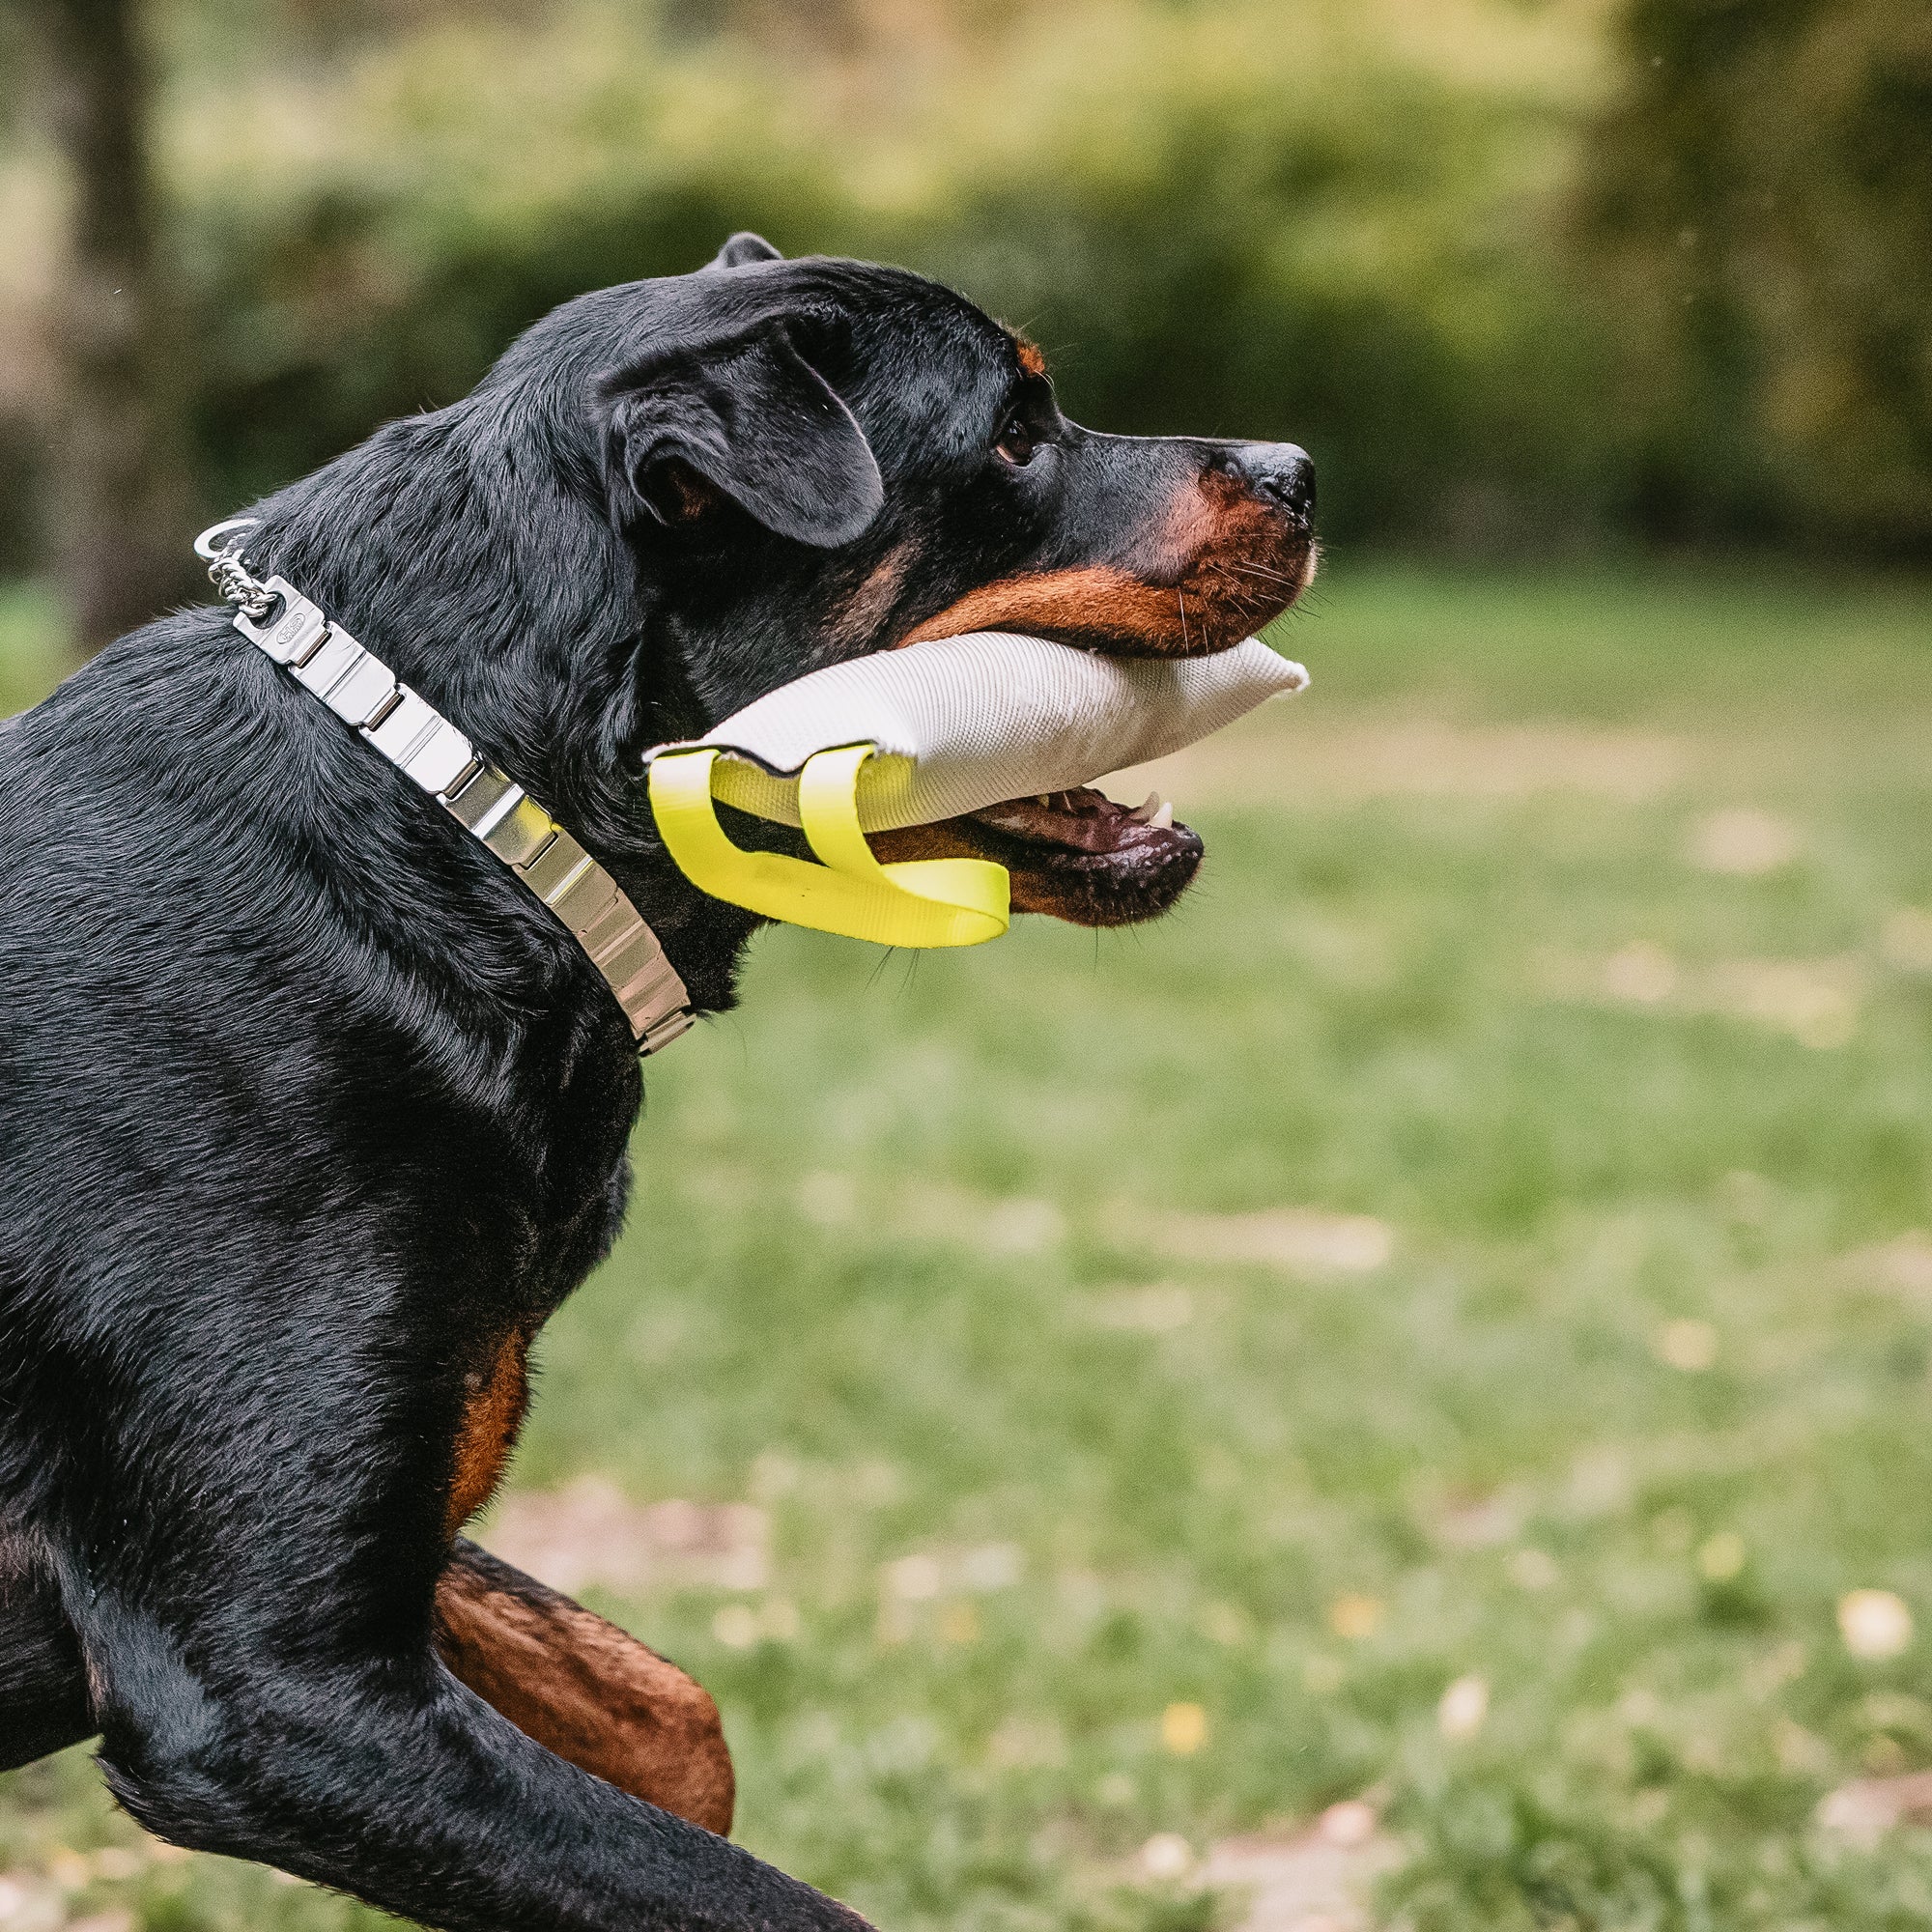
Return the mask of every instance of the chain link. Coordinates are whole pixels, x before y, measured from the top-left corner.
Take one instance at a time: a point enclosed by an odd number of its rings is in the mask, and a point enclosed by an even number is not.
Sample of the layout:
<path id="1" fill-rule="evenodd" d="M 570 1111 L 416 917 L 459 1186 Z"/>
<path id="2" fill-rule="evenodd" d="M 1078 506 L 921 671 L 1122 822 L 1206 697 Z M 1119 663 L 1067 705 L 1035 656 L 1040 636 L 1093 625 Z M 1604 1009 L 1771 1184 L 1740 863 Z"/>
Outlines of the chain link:
<path id="1" fill-rule="evenodd" d="M 280 601 L 278 595 L 253 577 L 242 562 L 243 531 L 258 525 L 258 518 L 238 518 L 224 521 L 203 531 L 193 542 L 196 554 L 209 561 L 209 577 L 222 600 L 256 623 L 263 623 Z"/>

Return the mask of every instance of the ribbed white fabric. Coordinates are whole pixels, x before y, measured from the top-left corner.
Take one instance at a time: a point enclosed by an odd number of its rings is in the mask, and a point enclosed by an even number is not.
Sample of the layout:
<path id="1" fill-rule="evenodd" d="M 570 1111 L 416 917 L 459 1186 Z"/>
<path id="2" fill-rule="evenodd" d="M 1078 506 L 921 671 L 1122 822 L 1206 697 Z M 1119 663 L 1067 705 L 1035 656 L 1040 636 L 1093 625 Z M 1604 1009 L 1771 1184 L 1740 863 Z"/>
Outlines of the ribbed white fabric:
<path id="1" fill-rule="evenodd" d="M 857 804 L 863 829 L 880 831 L 936 822 L 1005 801 L 1079 786 L 1116 770 L 1167 754 L 1219 730 L 1271 696 L 1304 689 L 1308 672 L 1255 639 L 1211 656 L 1184 659 L 1122 658 L 1099 655 L 1027 636 L 988 631 L 863 657 L 809 674 L 758 699 L 692 744 L 726 752 L 715 769 L 714 791 L 728 803 L 772 820 L 798 825 L 796 774 L 820 751 L 870 742 L 880 753 L 862 769 Z"/>

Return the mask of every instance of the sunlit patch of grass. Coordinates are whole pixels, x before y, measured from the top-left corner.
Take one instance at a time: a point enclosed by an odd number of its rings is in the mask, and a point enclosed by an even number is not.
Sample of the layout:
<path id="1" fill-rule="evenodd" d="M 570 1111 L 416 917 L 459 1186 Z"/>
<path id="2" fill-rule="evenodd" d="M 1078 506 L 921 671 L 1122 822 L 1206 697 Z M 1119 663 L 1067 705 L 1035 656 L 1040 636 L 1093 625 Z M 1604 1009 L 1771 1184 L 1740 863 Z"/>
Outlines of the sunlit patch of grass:
<path id="1" fill-rule="evenodd" d="M 1244 728 L 1245 764 L 1180 808 L 1210 843 L 1201 889 L 1156 928 L 1094 937 L 1029 922 L 993 949 L 913 960 L 788 930 L 758 941 L 742 1008 L 651 1066 L 633 1225 L 616 1257 L 553 1324 L 517 1488 L 547 1492 L 596 1475 L 638 1505 L 676 1497 L 758 1511 L 759 1581 L 667 1565 L 661 1585 L 587 1583 L 585 1595 L 696 1670 L 719 1694 L 740 1766 L 743 1840 L 899 1927 L 1191 1932 L 1236 1911 L 1186 1875 L 1226 1835 L 1303 1827 L 1333 1801 L 1368 1795 L 1398 1853 L 1381 1912 L 1423 1932 L 1568 1925 L 1875 1931 L 1932 1918 L 1932 1847 L 1908 1825 L 1866 1843 L 1818 1818 L 1829 1793 L 1932 1763 L 1932 1110 L 1931 598 L 1908 588 L 1791 591 L 1715 578 L 1464 579 L 1341 568 L 1289 640 L 1316 686 Z M 161 1925 L 342 1925 L 350 1908 L 201 1860 L 75 1895 Z M 0 1786 L 0 1840 L 23 1872 L 119 1833 L 78 1758 Z M 1461 761 L 1435 784 L 1366 781 L 1378 739 L 1423 720 Z"/>

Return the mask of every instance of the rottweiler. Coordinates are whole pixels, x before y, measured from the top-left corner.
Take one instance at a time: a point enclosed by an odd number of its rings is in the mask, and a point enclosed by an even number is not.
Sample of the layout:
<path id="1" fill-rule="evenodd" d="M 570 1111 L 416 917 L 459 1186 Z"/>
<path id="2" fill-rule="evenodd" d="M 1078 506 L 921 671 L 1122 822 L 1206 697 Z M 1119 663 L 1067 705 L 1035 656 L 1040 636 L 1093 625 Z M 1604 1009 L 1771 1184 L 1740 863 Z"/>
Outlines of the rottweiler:
<path id="1" fill-rule="evenodd" d="M 430 1925 L 450 1928 L 861 1927 L 857 1915 L 731 1845 L 732 1774 L 712 1700 L 673 1664 L 460 1537 L 493 1492 L 521 1424 L 531 1338 L 610 1249 L 624 1216 L 640 1063 L 613 993 L 559 921 L 405 776 L 343 729 L 211 603 L 127 635 L 0 735 L 0 1769 L 98 1734 L 104 1776 L 137 1821 L 176 1844 L 261 1861 Z M 754 918 L 692 889 L 654 837 L 639 758 L 822 665 L 978 629 L 1007 627 L 1107 653 L 1182 655 L 1225 649 L 1287 609 L 1314 571 L 1312 464 L 1293 444 L 1096 435 L 1064 417 L 1038 350 L 949 289 L 898 269 L 779 252 L 740 234 L 702 270 L 583 295 L 527 329 L 465 401 L 399 422 L 258 505 L 246 557 L 314 598 L 555 813 L 630 895 L 704 1013 L 726 1009 Z M 1200 838 L 1080 789 L 876 838 L 882 857 L 980 854 L 1009 867 L 1017 908 L 1104 926 L 1162 913 L 1197 871 Z M 798 835 L 734 817 L 745 843 Z"/>

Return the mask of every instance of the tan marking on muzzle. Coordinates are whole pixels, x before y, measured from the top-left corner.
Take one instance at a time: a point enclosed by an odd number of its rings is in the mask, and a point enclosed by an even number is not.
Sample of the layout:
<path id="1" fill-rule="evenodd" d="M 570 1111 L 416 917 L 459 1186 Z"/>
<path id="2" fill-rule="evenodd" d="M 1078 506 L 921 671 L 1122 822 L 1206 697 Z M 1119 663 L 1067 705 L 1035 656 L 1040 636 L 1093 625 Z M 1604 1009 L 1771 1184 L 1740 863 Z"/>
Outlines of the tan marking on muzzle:
<path id="1" fill-rule="evenodd" d="M 1136 654 L 1166 654 L 1180 643 L 1179 614 L 1175 588 L 1151 585 L 1113 566 L 1094 565 L 1014 577 L 979 587 L 917 627 L 900 642 L 908 644 L 981 631 L 1012 631 Z"/>

